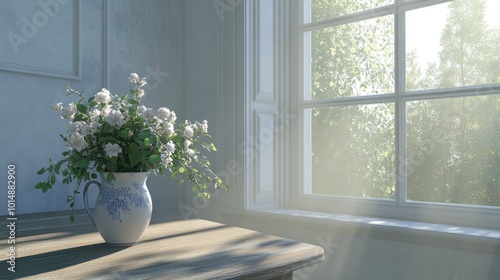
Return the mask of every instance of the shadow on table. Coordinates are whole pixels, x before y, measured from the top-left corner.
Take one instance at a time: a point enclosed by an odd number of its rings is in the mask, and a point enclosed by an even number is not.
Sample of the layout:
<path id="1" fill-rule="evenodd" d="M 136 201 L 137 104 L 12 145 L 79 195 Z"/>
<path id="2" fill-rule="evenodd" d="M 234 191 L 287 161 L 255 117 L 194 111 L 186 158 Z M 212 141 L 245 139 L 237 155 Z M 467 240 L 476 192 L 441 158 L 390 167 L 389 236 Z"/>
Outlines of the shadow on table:
<path id="1" fill-rule="evenodd" d="M 8 273 L 5 278 L 2 275 L 2 279 L 17 279 L 23 277 L 34 276 L 45 273 L 77 265 L 119 252 L 127 248 L 126 246 L 122 247 L 113 247 L 101 242 L 100 244 L 95 244 L 70 248 L 66 249 L 29 256 L 16 258 L 16 272 L 9 275 Z M 61 275 L 61 279 L 64 279 L 64 275 Z"/>

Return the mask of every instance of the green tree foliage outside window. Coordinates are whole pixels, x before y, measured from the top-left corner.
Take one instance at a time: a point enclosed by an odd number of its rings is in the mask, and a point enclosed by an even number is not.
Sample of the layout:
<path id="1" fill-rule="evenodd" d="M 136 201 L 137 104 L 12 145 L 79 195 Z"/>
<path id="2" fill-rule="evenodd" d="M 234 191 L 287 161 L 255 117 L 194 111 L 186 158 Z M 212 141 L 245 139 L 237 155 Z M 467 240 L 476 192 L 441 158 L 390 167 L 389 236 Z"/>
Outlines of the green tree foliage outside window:
<path id="1" fill-rule="evenodd" d="M 492 90 L 487 94 L 479 95 L 472 91 L 464 96 L 440 95 L 435 93 L 452 88 L 482 85 L 487 89 L 492 84 L 500 84 L 500 27 L 488 25 L 485 18 L 488 0 L 455 0 L 445 4 L 448 8 L 445 27 L 441 30 L 437 60 L 424 66 L 419 65 L 419 50 L 406 50 L 405 65 L 405 93 L 396 92 L 395 63 L 394 16 L 385 16 L 308 31 L 311 45 L 310 56 L 311 78 L 310 100 L 329 100 L 396 93 L 403 96 L 424 91 L 433 96 L 427 98 L 421 94 L 416 98 L 403 99 L 406 113 L 403 125 L 406 147 L 405 151 L 406 177 L 402 179 L 407 183 L 407 200 L 462 204 L 500 206 L 500 92 Z M 396 100 L 380 102 L 371 101 L 306 109 L 311 116 L 311 164 L 312 192 L 317 194 L 394 199 L 396 194 Z M 311 0 L 311 22 L 317 21 L 383 6 L 392 3 L 383 0 L 357 1 Z"/>

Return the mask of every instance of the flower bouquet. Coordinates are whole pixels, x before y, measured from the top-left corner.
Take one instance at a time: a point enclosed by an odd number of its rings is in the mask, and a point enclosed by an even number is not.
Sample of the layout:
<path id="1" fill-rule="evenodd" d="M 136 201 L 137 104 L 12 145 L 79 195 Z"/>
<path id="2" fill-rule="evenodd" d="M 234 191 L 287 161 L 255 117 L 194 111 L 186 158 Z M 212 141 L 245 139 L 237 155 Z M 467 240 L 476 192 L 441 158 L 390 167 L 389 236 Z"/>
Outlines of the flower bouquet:
<path id="1" fill-rule="evenodd" d="M 148 83 L 133 72 L 128 79 L 134 85 L 129 94 L 122 96 L 113 95 L 105 88 L 87 100 L 82 93 L 67 86 L 67 95 L 77 95 L 78 102 L 65 105 L 61 102 L 54 105 L 53 109 L 59 112 L 62 118 L 68 120 L 67 135 L 59 135 L 69 148 L 62 153 L 62 159 L 56 162 L 49 160 L 49 166 L 41 168 L 36 174 L 46 174 L 46 180 L 36 183 L 35 188 L 46 192 L 55 185 L 58 176 L 62 176 L 62 184 L 71 184 L 76 181 L 75 188 L 72 195 L 68 196 L 67 200 L 72 211 L 82 182 L 96 179 L 99 174 L 106 174 L 106 180 L 113 181 L 115 172 L 150 172 L 163 174 L 169 171 L 172 177 L 181 185 L 187 180 L 193 184 L 192 190 L 204 199 L 211 196 L 207 190 L 207 184 L 217 188 L 230 188 L 210 168 L 210 162 L 201 151 L 217 151 L 213 143 L 206 142 L 201 138 L 209 138 L 207 121 L 197 122 L 184 121 L 176 125 L 176 113 L 165 107 L 154 110 L 143 105 L 141 99 L 145 93 L 143 87 Z M 72 213 L 69 220 L 74 220 Z"/>

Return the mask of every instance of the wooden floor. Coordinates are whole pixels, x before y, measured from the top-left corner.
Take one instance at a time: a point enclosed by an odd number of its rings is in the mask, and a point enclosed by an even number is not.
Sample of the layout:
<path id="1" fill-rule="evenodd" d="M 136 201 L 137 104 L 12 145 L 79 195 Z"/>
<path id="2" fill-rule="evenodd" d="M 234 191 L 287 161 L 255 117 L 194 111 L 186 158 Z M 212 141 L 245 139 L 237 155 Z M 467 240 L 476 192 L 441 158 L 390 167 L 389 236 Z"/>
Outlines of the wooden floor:
<path id="1" fill-rule="evenodd" d="M 292 271 L 320 262 L 324 257 L 323 248 L 240 228 L 228 226 L 200 219 L 184 220 L 175 215 L 155 216 L 146 232 L 137 244 L 127 247 L 112 247 L 106 244 L 84 213 L 77 213 L 74 223 L 69 222 L 67 213 L 59 212 L 18 216 L 16 223 L 16 248 L 15 273 L 8 271 L 7 255 L 3 246 L 0 259 L 1 264 L 0 279 L 292 279 Z M 7 216 L 1 219 L 6 221 Z"/>

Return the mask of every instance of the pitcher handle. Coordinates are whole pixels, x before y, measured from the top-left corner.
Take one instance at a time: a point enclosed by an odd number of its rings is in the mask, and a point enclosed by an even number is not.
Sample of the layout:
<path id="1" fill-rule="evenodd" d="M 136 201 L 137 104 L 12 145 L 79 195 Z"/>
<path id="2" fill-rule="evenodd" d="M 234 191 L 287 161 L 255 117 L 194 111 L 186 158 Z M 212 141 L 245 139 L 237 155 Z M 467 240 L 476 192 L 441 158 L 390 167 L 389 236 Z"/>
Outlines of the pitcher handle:
<path id="1" fill-rule="evenodd" d="M 96 228 L 97 228 L 94 218 L 90 210 L 89 204 L 88 201 L 88 194 L 87 196 L 88 187 L 92 184 L 96 184 L 100 190 L 101 186 L 101 185 L 98 181 L 92 180 L 85 185 L 83 192 L 83 197 L 85 209 L 91 221 Z"/>

